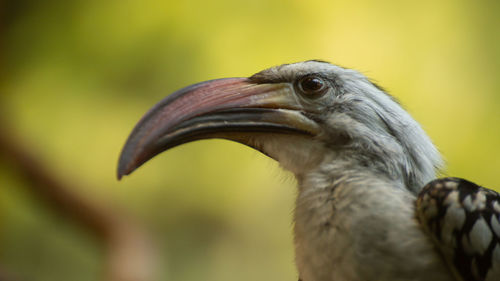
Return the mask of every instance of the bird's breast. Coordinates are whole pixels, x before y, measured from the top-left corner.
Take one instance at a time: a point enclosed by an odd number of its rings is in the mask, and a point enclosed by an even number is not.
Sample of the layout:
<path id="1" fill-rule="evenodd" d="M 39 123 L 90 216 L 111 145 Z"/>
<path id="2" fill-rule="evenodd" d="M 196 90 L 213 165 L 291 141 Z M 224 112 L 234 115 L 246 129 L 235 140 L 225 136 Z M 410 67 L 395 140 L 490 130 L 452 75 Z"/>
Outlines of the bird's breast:
<path id="1" fill-rule="evenodd" d="M 415 218 L 414 209 L 414 196 L 405 190 L 375 179 L 371 181 L 346 181 L 319 188 L 317 182 L 314 188 L 302 186 L 298 195 L 295 213 L 295 235 L 296 261 L 301 280 L 306 281 L 350 281 L 383 280 L 387 281 L 400 280 L 453 280 L 446 266 L 434 248 L 430 239 L 424 234 Z"/>

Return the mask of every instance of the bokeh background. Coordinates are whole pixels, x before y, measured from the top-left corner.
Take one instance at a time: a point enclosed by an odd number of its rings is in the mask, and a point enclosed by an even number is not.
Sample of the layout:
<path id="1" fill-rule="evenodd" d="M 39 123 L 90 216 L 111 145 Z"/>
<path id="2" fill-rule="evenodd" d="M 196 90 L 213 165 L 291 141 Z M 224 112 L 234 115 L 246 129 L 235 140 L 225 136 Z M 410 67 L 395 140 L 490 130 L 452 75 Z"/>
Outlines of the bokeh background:
<path id="1" fill-rule="evenodd" d="M 293 177 L 268 158 L 244 146 L 221 140 L 200 141 L 178 147 L 156 158 L 119 183 L 116 179 L 115 172 L 119 152 L 134 124 L 148 108 L 172 91 L 196 82 L 223 77 L 246 76 L 273 65 L 310 59 L 322 59 L 362 71 L 396 96 L 428 132 L 447 160 L 446 175 L 461 176 L 499 191 L 500 145 L 500 1 L 429 0 L 417 1 L 224 0 L 200 1 L 124 0 L 11 0 L 0 2 L 0 115 L 2 136 L 11 138 L 0 152 L 0 273 L 14 280 L 127 280 L 108 273 L 113 269 L 126 271 L 137 266 L 139 280 L 296 280 L 292 243 L 292 213 L 295 190 Z M 59 183 L 59 190 L 48 191 L 30 172 L 30 161 L 37 161 L 35 167 Z M 119 254 L 113 244 L 116 239 L 129 241 L 130 251 Z M 32 156 L 26 165 L 17 163 L 21 156 L 11 153 L 13 148 Z M 91 219 L 84 217 L 98 209 Z M 77 205 L 80 196 L 86 203 Z"/>

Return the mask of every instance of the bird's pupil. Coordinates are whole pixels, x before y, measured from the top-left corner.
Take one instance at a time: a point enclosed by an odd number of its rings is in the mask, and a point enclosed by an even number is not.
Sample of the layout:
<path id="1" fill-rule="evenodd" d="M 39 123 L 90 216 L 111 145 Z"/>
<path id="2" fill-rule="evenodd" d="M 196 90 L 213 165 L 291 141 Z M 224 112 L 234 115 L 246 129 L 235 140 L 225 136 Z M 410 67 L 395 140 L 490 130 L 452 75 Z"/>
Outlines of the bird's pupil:
<path id="1" fill-rule="evenodd" d="M 312 92 L 317 91 L 323 88 L 323 81 L 318 78 L 314 77 L 308 77 L 302 81 L 302 85 L 301 85 L 303 90 Z"/>

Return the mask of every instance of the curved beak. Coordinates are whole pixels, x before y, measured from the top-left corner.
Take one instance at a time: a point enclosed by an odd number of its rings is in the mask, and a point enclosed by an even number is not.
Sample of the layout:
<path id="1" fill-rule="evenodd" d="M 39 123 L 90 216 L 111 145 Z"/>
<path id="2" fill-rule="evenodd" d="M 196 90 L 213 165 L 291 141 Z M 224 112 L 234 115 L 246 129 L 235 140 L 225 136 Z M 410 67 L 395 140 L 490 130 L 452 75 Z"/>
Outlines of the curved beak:
<path id="1" fill-rule="evenodd" d="M 247 78 L 227 78 L 198 83 L 180 90 L 166 97 L 147 112 L 134 128 L 122 150 L 119 161 L 117 175 L 119 180 L 123 175 L 128 175 L 141 165 L 161 152 L 178 145 L 195 140 L 211 138 L 223 138 L 249 145 L 249 135 L 261 133 L 316 135 L 319 131 L 318 125 L 301 113 L 301 107 L 293 91 L 293 86 L 288 83 L 275 83 L 265 84 L 252 82 Z"/>

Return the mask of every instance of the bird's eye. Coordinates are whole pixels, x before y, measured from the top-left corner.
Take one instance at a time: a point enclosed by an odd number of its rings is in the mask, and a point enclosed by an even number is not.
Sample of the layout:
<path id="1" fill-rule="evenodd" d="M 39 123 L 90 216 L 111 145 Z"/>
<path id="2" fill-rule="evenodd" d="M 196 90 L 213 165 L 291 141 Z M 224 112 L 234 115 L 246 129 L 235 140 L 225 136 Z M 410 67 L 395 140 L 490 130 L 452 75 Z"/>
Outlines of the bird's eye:
<path id="1" fill-rule="evenodd" d="M 318 97 L 318 96 L 323 94 L 327 88 L 327 84 L 321 77 L 315 76 L 305 76 L 299 80 L 297 85 L 298 85 L 299 90 L 305 95 L 313 97 Z"/>

